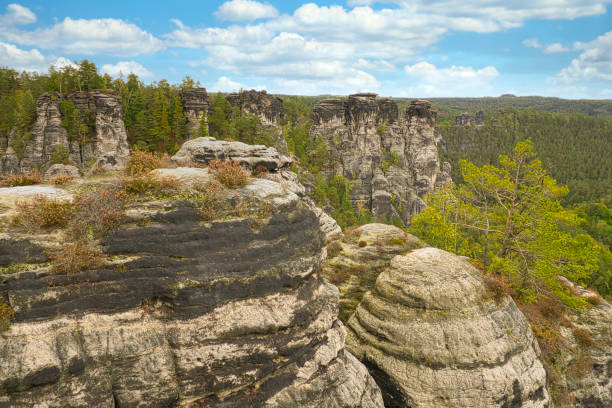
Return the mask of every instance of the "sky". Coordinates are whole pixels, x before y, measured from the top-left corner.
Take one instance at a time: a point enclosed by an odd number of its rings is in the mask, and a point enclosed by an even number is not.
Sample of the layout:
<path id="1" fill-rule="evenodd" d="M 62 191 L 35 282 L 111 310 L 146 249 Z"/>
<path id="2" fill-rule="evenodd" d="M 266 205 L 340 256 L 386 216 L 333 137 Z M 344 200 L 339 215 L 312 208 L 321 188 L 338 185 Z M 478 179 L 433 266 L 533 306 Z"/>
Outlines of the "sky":
<path id="1" fill-rule="evenodd" d="M 304 95 L 347 94 L 366 91 L 394 97 L 460 97 L 497 96 L 502 94 L 554 96 L 565 98 L 612 99 L 612 0 L 350 0 L 278 1 L 232 0 L 228 1 L 182 0 L 167 1 L 99 0 L 25 0 L 16 2 L 0 2 L 0 65 L 18 70 L 45 72 L 52 66 L 59 67 L 84 59 L 95 62 L 101 72 L 115 77 L 133 72 L 146 83 L 166 79 L 171 83 L 179 83 L 188 75 L 210 91 L 233 91 L 241 89 L 264 89 L 271 93 Z"/>

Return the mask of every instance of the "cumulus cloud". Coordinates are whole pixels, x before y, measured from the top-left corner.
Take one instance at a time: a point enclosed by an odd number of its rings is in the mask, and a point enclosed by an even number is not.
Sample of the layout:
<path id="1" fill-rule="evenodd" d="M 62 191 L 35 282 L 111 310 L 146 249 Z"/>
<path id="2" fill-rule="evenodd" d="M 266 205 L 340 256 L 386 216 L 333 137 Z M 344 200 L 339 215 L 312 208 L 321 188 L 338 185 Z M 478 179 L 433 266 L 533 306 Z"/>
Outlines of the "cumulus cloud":
<path id="1" fill-rule="evenodd" d="M 0 15 L 0 25 L 10 26 L 17 25 L 24 25 L 36 22 L 37 19 L 34 13 L 29 9 L 20 5 L 16 4 L 10 4 L 7 6 L 7 10 L 5 14 Z"/>
<path id="2" fill-rule="evenodd" d="M 544 52 L 547 54 L 560 53 L 570 51 L 570 49 L 566 47 L 559 43 L 553 43 L 544 47 Z"/>
<path id="3" fill-rule="evenodd" d="M 119 19 L 73 19 L 69 17 L 49 28 L 41 28 L 31 31 L 20 30 L 12 27 L 0 27 L 0 37 L 20 45 L 35 46 L 45 49 L 54 50 L 70 54 L 81 54 L 90 55 L 101 54 L 127 56 L 153 53 L 165 47 L 162 41 L 135 25 Z"/>
<path id="4" fill-rule="evenodd" d="M 370 61 L 372 60 L 367 60 L 360 58 L 355 65 L 355 67 L 364 69 L 382 71 L 388 71 L 396 69 L 395 65 L 387 61 L 382 60 Z"/>
<path id="5" fill-rule="evenodd" d="M 2 42 L 0 42 L 0 66 L 9 66 L 14 69 L 20 71 L 39 71 L 46 70 L 49 59 L 44 56 L 41 52 L 36 49 L 28 50 L 24 50 L 19 48 L 14 45 Z"/>
<path id="6" fill-rule="evenodd" d="M 500 75 L 498 71 L 494 66 L 488 66 L 478 69 L 467 66 L 455 66 L 439 68 L 432 64 L 427 62 L 421 62 L 411 65 L 406 65 L 404 69 L 406 73 L 417 85 L 409 89 L 408 93 L 417 96 L 449 96 L 480 95 L 492 89 L 491 82 Z"/>
<path id="7" fill-rule="evenodd" d="M 101 73 L 106 73 L 112 76 L 117 77 L 122 75 L 126 76 L 132 73 L 136 74 L 138 77 L 146 79 L 151 79 L 155 77 L 155 75 L 138 62 L 134 61 L 121 61 L 114 64 L 104 64 L 101 69 Z"/>
<path id="8" fill-rule="evenodd" d="M 556 76 L 564 82 L 587 81 L 612 81 L 612 31 L 610 31 L 592 41 L 584 43 L 578 42 L 574 44 L 574 48 L 583 52 L 576 58 L 571 61 L 570 65 L 563 70 Z"/>
<path id="9" fill-rule="evenodd" d="M 279 13 L 273 5 L 261 3 L 253 0 L 232 0 L 224 3 L 220 6 L 218 10 L 214 13 L 217 18 L 230 21 L 252 21 L 257 19 L 277 17 Z"/>
<path id="10" fill-rule="evenodd" d="M 533 38 L 529 39 L 526 39 L 522 41 L 522 44 L 527 47 L 531 48 L 535 48 L 539 49 L 543 47 L 537 38 Z"/>

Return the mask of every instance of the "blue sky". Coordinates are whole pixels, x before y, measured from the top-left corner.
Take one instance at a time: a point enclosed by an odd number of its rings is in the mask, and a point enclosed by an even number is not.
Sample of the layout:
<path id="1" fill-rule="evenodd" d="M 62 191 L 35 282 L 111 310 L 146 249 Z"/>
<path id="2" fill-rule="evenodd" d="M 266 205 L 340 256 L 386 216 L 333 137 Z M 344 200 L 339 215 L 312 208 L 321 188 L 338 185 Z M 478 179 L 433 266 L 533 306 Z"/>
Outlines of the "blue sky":
<path id="1" fill-rule="evenodd" d="M 241 88 L 262 88 L 274 93 L 315 95 L 322 94 L 345 94 L 364 91 L 399 97 L 472 96 L 496 96 L 504 93 L 612 100 L 612 0 L 428 0 L 262 1 L 248 0 L 212 1 L 195 0 L 163 1 L 103 1 L 25 0 L 17 2 L 0 2 L 0 65 L 17 69 L 44 72 L 52 65 L 60 66 L 85 58 L 95 62 L 100 70 L 115 76 L 134 72 L 145 82 L 167 79 L 171 83 L 179 83 L 187 74 L 210 90 L 232 91 Z"/>

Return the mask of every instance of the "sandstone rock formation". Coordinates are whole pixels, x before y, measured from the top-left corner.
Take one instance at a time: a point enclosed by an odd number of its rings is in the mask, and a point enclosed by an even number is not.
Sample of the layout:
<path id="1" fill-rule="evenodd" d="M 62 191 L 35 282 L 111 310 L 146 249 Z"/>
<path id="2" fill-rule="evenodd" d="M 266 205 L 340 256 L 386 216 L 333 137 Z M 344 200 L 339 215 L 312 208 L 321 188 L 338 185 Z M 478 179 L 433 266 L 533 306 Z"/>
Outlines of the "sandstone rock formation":
<path id="1" fill-rule="evenodd" d="M 101 249 L 110 256 L 103 267 L 72 274 L 52 273 L 42 250 L 64 244 L 62 229 L 33 235 L 14 229 L 0 237 L 0 246 L 9 241 L 13 249 L 0 253 L 0 299 L 15 310 L 15 320 L 8 331 L 0 333 L 0 407 L 90 407 L 166 407 L 383 407 L 380 391 L 363 365 L 344 349 L 345 330 L 338 318 L 337 289 L 317 275 L 326 256 L 317 215 L 296 195 L 272 180 L 253 179 L 240 190 L 225 190 L 216 209 L 228 207 L 233 213 L 205 221 L 188 190 L 178 193 L 176 199 L 132 201 L 121 227 L 100 241 Z M 207 169 L 155 171 L 156 177 L 173 176 L 185 181 L 181 188 L 188 189 L 200 174 L 202 182 L 211 180 Z M 80 188 L 92 188 L 101 183 L 109 187 L 121 182 L 111 177 L 79 183 Z"/>
<path id="2" fill-rule="evenodd" d="M 546 385 L 546 373 L 539 359 L 539 348 L 527 321 L 509 297 L 505 297 L 498 303 L 488 297 L 480 274 L 467 260 L 444 251 L 433 248 L 423 248 L 393 258 L 390 266 L 378 276 L 374 290 L 367 292 L 348 323 L 347 348 L 367 366 L 381 388 L 386 407 L 550 407 L 551 403 Z"/>
<path id="3" fill-rule="evenodd" d="M 268 94 L 265 90 L 260 91 L 252 90 L 229 94 L 226 98 L 231 105 L 240 109 L 243 114 L 250 115 L 254 115 L 258 117 L 262 126 L 275 135 L 277 141 L 276 145 L 283 154 L 287 154 L 288 150 L 285 138 L 284 138 L 280 124 L 282 109 L 282 100 L 280 97 Z"/>
<path id="4" fill-rule="evenodd" d="M 352 181 L 352 200 L 354 204 L 370 209 L 375 218 L 383 220 L 398 218 L 406 223 L 425 206 L 423 196 L 450 181 L 450 166 L 446 163 L 440 167 L 436 143 L 435 127 L 436 113 L 429 102 L 421 100 L 413 101 L 404 114 L 399 114 L 396 103 L 391 98 L 377 98 L 375 94 L 353 94 L 346 99 L 324 99 L 315 105 L 313 115 L 313 125 L 310 131 L 312 137 L 321 136 L 328 146 L 330 155 L 331 173 L 342 175 Z"/>
<path id="5" fill-rule="evenodd" d="M 240 142 L 217 141 L 214 137 L 201 137 L 186 141 L 179 151 L 171 158 L 173 162 L 180 164 L 184 163 L 207 164 L 213 160 L 222 160 L 231 159 L 237 161 L 246 168 L 253 170 L 259 166 L 263 166 L 269 171 L 277 171 L 287 166 L 291 163 L 291 159 L 280 154 L 275 148 L 262 145 L 250 145 Z"/>
<path id="6" fill-rule="evenodd" d="M 186 120 L 186 127 L 188 135 L 195 135 L 197 132 L 201 124 L 208 126 L 208 110 L 210 106 L 210 103 L 207 92 L 205 88 L 194 88 L 181 91 L 180 98 Z"/>
<path id="7" fill-rule="evenodd" d="M 483 111 L 478 111 L 475 116 L 465 112 L 461 113 L 463 114 L 456 115 L 455 120 L 456 125 L 461 126 L 479 126 L 484 125 L 484 115 Z"/>
<path id="8" fill-rule="evenodd" d="M 36 118 L 29 142 L 23 151 L 23 157 L 18 157 L 12 146 L 8 148 L 5 154 L 0 160 L 0 175 L 24 172 L 37 168 L 44 168 L 51 164 L 52 155 L 60 149 L 68 154 L 69 160 L 77 166 L 88 169 L 92 166 L 111 170 L 123 168 L 129 155 L 129 150 L 120 99 L 113 94 L 104 91 L 94 91 L 90 92 L 76 92 L 66 96 L 56 92 L 43 94 L 38 100 Z M 70 140 L 66 129 L 61 125 L 62 117 L 59 105 L 64 98 L 72 101 L 77 109 L 82 112 L 89 110 L 95 117 L 95 128 L 84 141 Z"/>
<path id="9" fill-rule="evenodd" d="M 44 179 L 47 181 L 59 176 L 73 177 L 80 177 L 81 173 L 77 167 L 72 165 L 68 165 L 57 163 L 52 165 L 45 171 L 44 175 Z"/>
<path id="10" fill-rule="evenodd" d="M 590 304 L 588 309 L 582 312 L 568 310 L 566 316 L 572 324 L 560 327 L 562 338 L 560 350 L 555 354 L 554 359 L 557 370 L 563 375 L 559 378 L 555 378 L 557 388 L 566 388 L 570 398 L 565 403 L 557 404 L 562 407 L 569 406 L 594 407 L 595 408 L 612 406 L 612 306 L 593 291 L 564 280 L 565 284 L 573 289 L 572 291 L 587 300 Z"/>
<path id="11" fill-rule="evenodd" d="M 340 310 L 340 319 L 346 324 L 365 294 L 373 288 L 379 274 L 390 265 L 391 259 L 397 255 L 404 254 L 409 251 L 425 245 L 417 238 L 392 225 L 374 223 L 365 225 L 347 231 L 328 244 L 328 260 L 323 270 L 323 274 L 327 279 L 338 287 L 340 294 L 339 302 Z"/>

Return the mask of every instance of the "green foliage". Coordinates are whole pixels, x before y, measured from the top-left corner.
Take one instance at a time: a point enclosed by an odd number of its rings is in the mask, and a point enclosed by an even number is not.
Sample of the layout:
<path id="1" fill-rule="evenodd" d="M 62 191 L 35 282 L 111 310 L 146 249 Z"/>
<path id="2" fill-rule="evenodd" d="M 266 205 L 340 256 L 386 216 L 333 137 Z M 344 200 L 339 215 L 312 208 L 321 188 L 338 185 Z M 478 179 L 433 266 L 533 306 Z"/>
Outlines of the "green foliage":
<path id="1" fill-rule="evenodd" d="M 12 308 L 7 304 L 0 300 L 0 333 L 4 332 L 10 328 L 11 322 L 14 318 L 14 312 Z"/>
<path id="2" fill-rule="evenodd" d="M 55 164 L 69 164 L 70 160 L 69 157 L 69 153 L 65 147 L 66 146 L 60 145 L 56 145 L 53 150 L 51 158 L 51 162 Z"/>
<path id="3" fill-rule="evenodd" d="M 533 144 L 530 140 L 517 143 L 511 156 L 500 155 L 500 168 L 489 165 L 479 167 L 467 161 L 461 161 L 461 171 L 465 184 L 448 188 L 431 196 L 426 210 L 412 220 L 411 231 L 432 245 L 480 260 L 485 269 L 506 277 L 523 300 L 532 301 L 544 294 L 551 293 L 566 304 L 578 308 L 584 306 L 584 301 L 573 296 L 561 284 L 557 277 L 563 276 L 575 282 L 585 283 L 598 268 L 598 246 L 593 238 L 574 229 L 580 221 L 573 212 L 565 210 L 556 200 L 567 193 L 567 188 L 557 186 L 555 180 L 546 175 L 541 163 L 533 151 Z"/>

